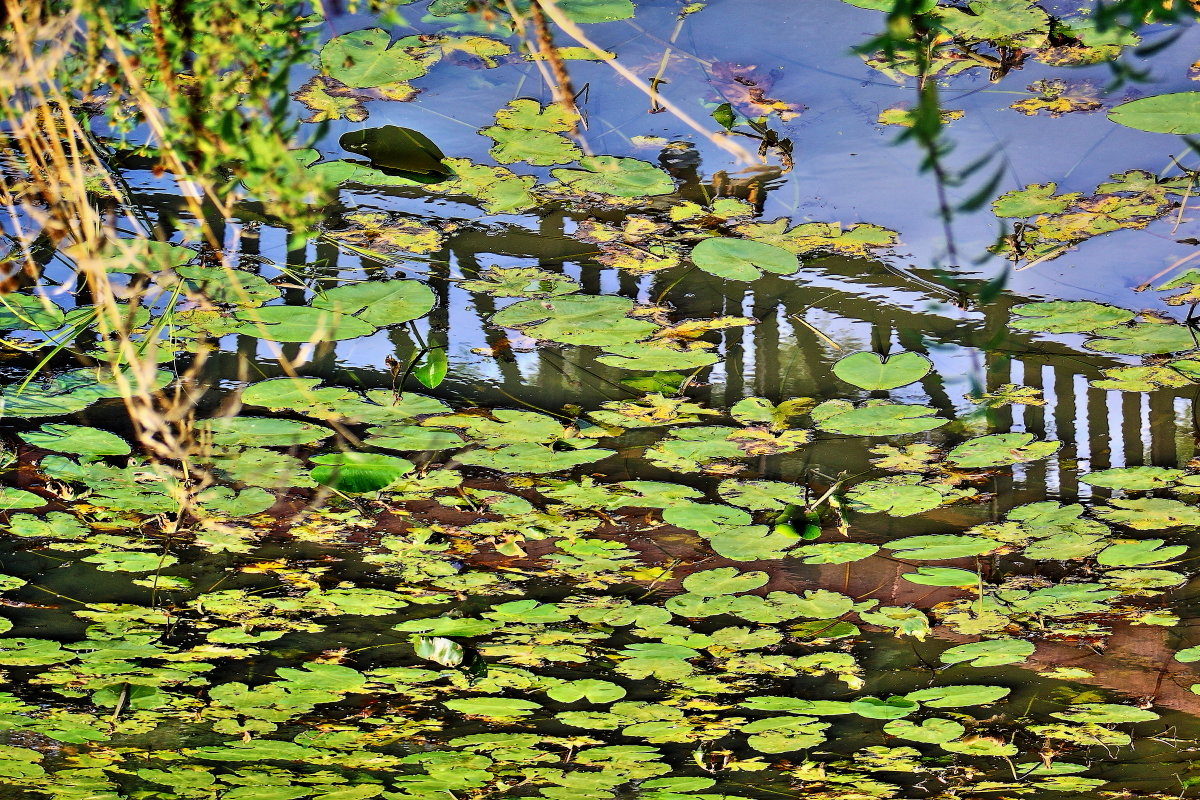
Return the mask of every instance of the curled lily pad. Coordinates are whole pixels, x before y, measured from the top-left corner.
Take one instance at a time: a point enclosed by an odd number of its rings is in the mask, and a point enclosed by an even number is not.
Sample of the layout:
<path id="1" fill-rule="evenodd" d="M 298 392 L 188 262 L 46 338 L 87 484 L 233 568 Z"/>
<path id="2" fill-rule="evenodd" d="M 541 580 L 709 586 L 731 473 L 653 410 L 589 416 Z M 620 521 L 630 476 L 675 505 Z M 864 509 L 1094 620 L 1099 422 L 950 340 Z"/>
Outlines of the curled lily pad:
<path id="1" fill-rule="evenodd" d="M 931 370 L 932 364 L 927 357 L 911 352 L 902 352 L 883 357 L 876 353 L 866 351 L 851 354 L 840 359 L 833 366 L 834 373 L 839 379 L 863 389 L 872 390 L 888 390 L 898 388 L 920 380 Z"/>
<path id="2" fill-rule="evenodd" d="M 392 125 L 349 132 L 340 137 L 339 142 L 343 148 L 350 152 L 367 156 L 372 166 L 385 174 L 425 184 L 442 182 L 453 175 L 453 169 L 445 163 L 445 156 L 435 144 L 419 131 Z"/>

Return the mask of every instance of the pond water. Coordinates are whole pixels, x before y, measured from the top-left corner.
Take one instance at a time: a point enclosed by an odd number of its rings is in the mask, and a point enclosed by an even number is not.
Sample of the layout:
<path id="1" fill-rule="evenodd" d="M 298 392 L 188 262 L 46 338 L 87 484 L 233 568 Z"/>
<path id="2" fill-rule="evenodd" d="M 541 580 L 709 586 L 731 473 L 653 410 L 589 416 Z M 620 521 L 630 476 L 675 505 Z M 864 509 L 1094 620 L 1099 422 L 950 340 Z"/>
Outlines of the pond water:
<path id="1" fill-rule="evenodd" d="M 167 7 L 9 9 L 4 42 L 6 244 L 0 403 L 5 428 L 0 533 L 0 797 L 63 800 L 327 800 L 534 797 L 564 800 L 1189 797 L 1200 734 L 1196 585 L 1200 522 L 1196 411 L 1200 220 L 1193 212 L 1200 110 L 1194 10 L 1185 4 L 892 0 L 421 2 L 350 7 L 191 1 Z"/>

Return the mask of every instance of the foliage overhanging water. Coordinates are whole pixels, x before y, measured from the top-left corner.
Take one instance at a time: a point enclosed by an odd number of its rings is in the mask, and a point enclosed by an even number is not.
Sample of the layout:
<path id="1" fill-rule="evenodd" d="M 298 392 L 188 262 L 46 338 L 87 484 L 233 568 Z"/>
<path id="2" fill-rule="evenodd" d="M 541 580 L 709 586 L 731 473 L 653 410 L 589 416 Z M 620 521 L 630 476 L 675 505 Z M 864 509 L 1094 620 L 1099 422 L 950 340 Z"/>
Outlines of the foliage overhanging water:
<path id="1" fill-rule="evenodd" d="M 248 0 L 38 5 L 5 1 L 1 415 L 3 419 L 0 797 L 63 800 L 417 800 L 510 797 L 661 800 L 1191 796 L 1200 732 L 1194 597 L 1200 509 L 1194 391 L 1200 382 L 1195 147 L 1200 121 L 1192 5 L 1128 0 L 1090 7 L 1024 0 L 823 0 L 809 3 L 437 0 L 346 8 Z"/>

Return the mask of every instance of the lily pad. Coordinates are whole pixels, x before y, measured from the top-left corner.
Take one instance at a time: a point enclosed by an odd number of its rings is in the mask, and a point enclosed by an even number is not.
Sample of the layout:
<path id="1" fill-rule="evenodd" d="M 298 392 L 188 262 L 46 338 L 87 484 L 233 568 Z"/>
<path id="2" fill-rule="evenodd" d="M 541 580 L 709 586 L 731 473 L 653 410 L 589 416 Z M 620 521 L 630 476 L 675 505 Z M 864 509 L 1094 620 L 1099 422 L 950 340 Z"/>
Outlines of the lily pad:
<path id="1" fill-rule="evenodd" d="M 958 445 L 948 453 L 947 462 L 961 468 L 970 469 L 1004 466 L 1046 458 L 1058 451 L 1062 442 L 1054 441 L 1049 442 L 1035 441 L 1032 433 L 1005 433 L 981 436 Z"/>
<path id="2" fill-rule="evenodd" d="M 819 405 L 810 412 L 819 429 L 828 432 L 859 436 L 889 436 L 925 432 L 945 425 L 949 420 L 935 417 L 936 409 L 922 405 L 892 404 L 873 400 L 860 407 L 855 407 L 846 401 L 830 400 Z"/>
<path id="3" fill-rule="evenodd" d="M 343 452 L 316 456 L 310 460 L 318 466 L 311 471 L 312 478 L 318 482 L 343 492 L 364 493 L 380 490 L 412 471 L 414 464 L 402 458 L 377 454 L 354 452 Z"/>
<path id="4" fill-rule="evenodd" d="M 322 47 L 320 58 L 323 69 L 327 74 L 349 87 L 376 87 L 419 77 L 426 74 L 430 65 L 441 56 L 438 50 L 408 49 L 421 44 L 418 37 L 408 37 L 392 44 L 390 35 L 380 27 L 349 32 L 332 38 Z"/>
<path id="5" fill-rule="evenodd" d="M 927 357 L 911 352 L 903 352 L 884 357 L 876 353 L 865 351 L 851 354 L 840 359 L 833 366 L 834 374 L 840 379 L 859 388 L 870 390 L 888 390 L 898 388 L 920 380 L 931 370 L 932 364 Z"/>
<path id="6" fill-rule="evenodd" d="M 1189 134 L 1200 133 L 1200 92 L 1178 92 L 1136 99 L 1116 106 L 1109 111 L 1109 118 L 1114 122 L 1143 131 L 1174 134 Z"/>
<path id="7" fill-rule="evenodd" d="M 990 667 L 1024 662 L 1036 650 L 1033 643 L 1018 639 L 998 639 L 955 646 L 943 652 L 940 657 L 941 661 L 946 664 L 968 663 L 975 667 Z"/>
<path id="8" fill-rule="evenodd" d="M 1102 352 L 1130 355 L 1143 355 L 1166 354 L 1189 351 L 1197 347 L 1197 340 L 1190 328 L 1176 324 L 1155 322 L 1105 328 L 1093 331 L 1097 336 L 1102 337 L 1085 342 L 1084 346 L 1089 349 Z"/>
<path id="9" fill-rule="evenodd" d="M 892 550 L 897 558 L 918 560 L 944 560 L 985 554 L 1000 548 L 1000 543 L 980 536 L 945 534 L 929 534 L 902 538 L 882 545 L 884 548 Z"/>
<path id="10" fill-rule="evenodd" d="M 1183 470 L 1151 466 L 1137 466 L 1102 470 L 1080 476 L 1079 480 L 1090 485 L 1126 491 L 1154 491 L 1169 487 L 1185 474 Z"/>
<path id="11" fill-rule="evenodd" d="M 241 310 L 233 317 L 242 323 L 236 332 L 243 335 L 253 336 L 278 342 L 310 342 L 333 341 L 355 338 L 373 333 L 377 327 L 356 317 L 313 307 L 275 305 Z"/>
<path id="12" fill-rule="evenodd" d="M 629 343 L 648 336 L 659 328 L 655 323 L 628 316 L 634 306 L 633 301 L 620 297 L 601 295 L 578 296 L 569 295 L 546 300 L 531 299 L 518 302 L 494 314 L 491 319 L 492 324 L 504 327 L 519 328 L 532 337 L 570 344 L 610 347 Z"/>
<path id="13" fill-rule="evenodd" d="M 1009 327 L 1020 330 L 1056 333 L 1089 332 L 1111 327 L 1132 320 L 1135 315 L 1132 311 L 1089 301 L 1051 301 L 1020 304 L 1010 309 L 1018 318 L 1009 321 Z"/>
<path id="14" fill-rule="evenodd" d="M 434 307 L 435 299 L 432 290 L 420 281 L 410 280 L 388 280 L 384 281 L 370 281 L 333 288 L 320 293 L 313 298 L 311 307 L 345 315 L 353 315 L 375 327 L 381 327 L 410 321 L 425 315 Z"/>
<path id="15" fill-rule="evenodd" d="M 694 573 L 683 580 L 683 586 L 688 592 L 705 597 L 712 597 L 735 594 L 752 591 L 765 585 L 769 579 L 768 573 L 757 571 L 744 572 L 732 567 L 725 567 Z"/>
<path id="16" fill-rule="evenodd" d="M 444 703 L 447 708 L 465 715 L 493 718 L 507 718 L 529 716 L 541 707 L 540 704 L 530 701 L 502 697 L 482 696 L 449 700 Z"/>
<path id="17" fill-rule="evenodd" d="M 765 272 L 783 275 L 793 274 L 800 267 L 796 256 L 783 248 L 747 239 L 717 237 L 703 240 L 692 249 L 691 258 L 696 267 L 715 276 L 732 280 L 747 281 L 757 279 Z"/>
<path id="18" fill-rule="evenodd" d="M 130 445 L 122 438 L 110 432 L 91 427 L 62 424 L 46 424 L 36 431 L 21 434 L 21 438 L 29 444 L 43 449 L 86 456 L 117 456 L 130 454 L 131 450 Z"/>
<path id="19" fill-rule="evenodd" d="M 198 429 L 209 435 L 214 446 L 280 447 L 314 444 L 332 435 L 333 431 L 322 426 L 291 420 L 260 417 L 243 416 L 212 419 L 199 422 Z"/>
<path id="20" fill-rule="evenodd" d="M 951 741 L 960 737 L 965 731 L 964 726 L 952 720 L 934 717 L 917 723 L 901 719 L 895 719 L 887 723 L 883 729 L 887 734 L 911 741 L 934 744 L 938 744 Z"/>
<path id="21" fill-rule="evenodd" d="M 626 197 L 640 197 L 669 194 L 675 190 L 674 182 L 668 174 L 646 162 L 635 159 L 610 156 L 587 156 L 579 160 L 580 169 L 552 169 L 552 175 L 571 189 L 577 191 Z"/>

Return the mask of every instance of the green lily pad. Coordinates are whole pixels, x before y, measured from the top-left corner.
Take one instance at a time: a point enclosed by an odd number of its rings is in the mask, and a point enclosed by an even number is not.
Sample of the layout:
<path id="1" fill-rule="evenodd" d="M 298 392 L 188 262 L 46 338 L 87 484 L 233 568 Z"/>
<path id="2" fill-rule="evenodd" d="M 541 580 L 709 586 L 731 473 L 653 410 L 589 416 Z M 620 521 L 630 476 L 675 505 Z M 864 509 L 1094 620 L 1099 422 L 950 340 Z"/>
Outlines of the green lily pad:
<path id="1" fill-rule="evenodd" d="M 1055 441 L 1047 442 L 1035 441 L 1032 433 L 1006 433 L 981 436 L 963 443 L 953 448 L 948 454 L 947 461 L 961 468 L 970 469 L 1004 466 L 1046 458 L 1058 451 L 1062 442 Z"/>
<path id="2" fill-rule="evenodd" d="M 37 508 L 46 505 L 48 501 L 31 492 L 10 487 L 0 487 L 0 511 L 5 511 L 15 509 Z"/>
<path id="3" fill-rule="evenodd" d="M 996 639 L 998 640 L 982 641 L 952 647 L 942 653 L 940 657 L 942 662 L 949 665 L 967 663 L 975 667 L 990 667 L 1024 662 L 1036 650 L 1033 643 L 1018 639 Z"/>
<path id="4" fill-rule="evenodd" d="M 318 465 L 310 474 L 315 481 L 341 491 L 355 493 L 373 492 L 382 489 L 413 470 L 414 465 L 406 459 L 378 454 L 354 452 L 342 452 L 311 457 L 311 461 Z"/>
<path id="5" fill-rule="evenodd" d="M 408 37 L 392 44 L 390 35 L 380 27 L 347 33 L 330 39 L 321 49 L 320 58 L 323 70 L 329 75 L 347 86 L 360 88 L 377 87 L 420 77 L 426 73 L 430 65 L 440 57 L 439 50 L 419 49 L 413 46 L 421 44 L 419 37 Z"/>
<path id="6" fill-rule="evenodd" d="M 868 719 L 881 719 L 894 720 L 910 715 L 919 709 L 919 704 L 911 699 L 895 696 L 886 699 L 871 697 L 858 698 L 850 703 L 851 712 Z"/>
<path id="7" fill-rule="evenodd" d="M 313 307 L 287 306 L 274 305 L 240 310 L 234 315 L 234 319 L 242 323 L 236 332 L 243 335 L 252 336 L 278 342 L 310 342 L 335 341 L 355 338 L 373 333 L 377 327 L 356 317 Z"/>
<path id="8" fill-rule="evenodd" d="M 859 436 L 889 436 L 925 432 L 945 425 L 949 420 L 934 417 L 936 409 L 922 405 L 893 404 L 876 401 L 869 401 L 861 407 L 855 407 L 846 401 L 830 400 L 820 404 L 810 412 L 814 421 L 819 429 L 828 432 Z"/>
<path id="9" fill-rule="evenodd" d="M 21 438 L 33 446 L 48 450 L 87 456 L 127 455 L 131 453 L 130 445 L 124 439 L 110 432 L 91 427 L 62 424 L 46 424 L 36 431 L 21 434 Z"/>
<path id="10" fill-rule="evenodd" d="M 619 685 L 608 681 L 592 679 L 581 679 L 559 684 L 547 690 L 547 696 L 559 702 L 572 703 L 585 698 L 591 703 L 600 704 L 612 702 L 623 698 L 626 694 L 626 690 Z"/>
<path id="11" fill-rule="evenodd" d="M 1200 133 L 1200 92 L 1179 92 L 1141 98 L 1120 104 L 1108 111 L 1109 119 L 1122 125 L 1144 131 L 1174 134 L 1189 134 Z"/>
<path id="12" fill-rule="evenodd" d="M 1072 705 L 1065 711 L 1051 713 L 1052 717 L 1079 724 L 1111 724 L 1145 722 L 1159 719 L 1159 714 L 1149 710 L 1126 705 L 1099 703 L 1082 703 Z"/>
<path id="13" fill-rule="evenodd" d="M 443 450 L 462 446 L 464 442 L 461 437 L 451 431 L 439 430 L 413 425 L 378 426 L 368 430 L 368 436 L 363 440 L 364 444 L 384 449 L 402 451 Z"/>
<path id="14" fill-rule="evenodd" d="M 952 720 L 937 717 L 924 720 L 919 723 L 901 719 L 895 719 L 887 723 L 883 729 L 885 733 L 900 738 L 923 743 L 938 744 L 951 741 L 960 737 L 965 731 L 964 726 Z"/>
<path id="15" fill-rule="evenodd" d="M 723 567 L 694 573 L 683 580 L 683 587 L 689 592 L 704 597 L 712 597 L 735 594 L 752 591 L 766 584 L 769 579 L 767 573 L 759 571 L 742 571 L 732 567 Z"/>
<path id="16" fill-rule="evenodd" d="M 855 562 L 874 555 L 880 549 L 878 545 L 856 542 L 830 542 L 815 544 L 803 545 L 792 550 L 789 555 L 807 564 L 842 564 Z"/>
<path id="17" fill-rule="evenodd" d="M 482 696 L 448 700 L 444 704 L 447 708 L 465 715 L 495 718 L 507 718 L 529 716 L 541 707 L 540 704 L 530 701 L 502 697 Z"/>
<path id="18" fill-rule="evenodd" d="M 757 279 L 765 272 L 783 275 L 793 274 L 799 267 L 799 262 L 793 253 L 776 246 L 745 239 L 716 237 L 702 240 L 691 250 L 691 260 L 700 269 L 721 278 L 746 281 Z"/>
<path id="19" fill-rule="evenodd" d="M 283 447 L 314 444 L 332 435 L 332 430 L 315 424 L 283 419 L 244 416 L 219 418 L 201 421 L 196 428 L 211 437 L 211 443 L 218 446 Z"/>
<path id="20" fill-rule="evenodd" d="M 852 509 L 864 513 L 883 513 L 898 517 L 915 515 L 935 508 L 943 503 L 944 497 L 941 492 L 929 486 L 916 484 L 922 477 L 914 475 L 915 480 L 898 481 L 890 478 L 868 481 L 854 486 L 846 495 Z M 898 476 L 904 478 L 909 476 Z"/>
<path id="21" fill-rule="evenodd" d="M 498 297 L 539 298 L 573 293 L 580 288 L 579 283 L 567 276 L 534 267 L 504 267 L 492 266 L 481 272 L 476 279 L 460 281 L 458 286 L 467 291 L 484 293 Z"/>
<path id="22" fill-rule="evenodd" d="M 986 685 L 960 685 L 958 686 L 932 687 L 911 692 L 905 696 L 909 699 L 916 701 L 927 707 L 934 708 L 956 708 L 988 704 L 999 700 L 1009 695 L 1012 689 L 1005 687 Z"/>
<path id="23" fill-rule="evenodd" d="M 1165 354 L 1189 351 L 1197 347 L 1197 341 L 1191 330 L 1183 325 L 1155 322 L 1099 329 L 1094 331 L 1097 336 L 1104 337 L 1086 341 L 1084 346 L 1089 349 L 1102 352 L 1130 355 L 1142 355 Z"/>
<path id="24" fill-rule="evenodd" d="M 627 197 L 640 197 L 669 194 L 676 190 L 674 183 L 668 174 L 646 162 L 635 159 L 610 156 L 587 156 L 579 160 L 580 169 L 554 169 L 550 173 L 569 188 L 576 191 Z"/>
<path id="25" fill-rule="evenodd" d="M 1104 566 L 1123 567 L 1144 566 L 1168 562 L 1184 554 L 1188 549 L 1187 545 L 1176 545 L 1164 546 L 1164 539 L 1147 539 L 1145 540 L 1117 540 L 1096 555 L 1096 562 Z"/>
<path id="26" fill-rule="evenodd" d="M 703 348 L 681 349 L 657 343 L 637 342 L 628 344 L 606 346 L 606 353 L 596 358 L 597 362 L 620 369 L 656 372 L 678 370 L 692 370 L 717 363 L 721 359 L 714 353 Z"/>
<path id="27" fill-rule="evenodd" d="M 514 129 L 498 126 L 491 126 L 479 132 L 494 140 L 495 144 L 489 151 L 496 161 L 503 164 L 522 162 L 532 165 L 544 166 L 569 163 L 580 157 L 582 153 L 578 147 L 568 139 L 560 134 L 540 130 Z"/>
<path id="28" fill-rule="evenodd" d="M 633 301 L 620 297 L 601 295 L 577 296 L 570 295 L 546 300 L 531 299 L 518 302 L 494 314 L 490 322 L 498 326 L 522 329 L 528 336 L 570 344 L 608 347 L 630 343 L 648 336 L 660 328 L 654 323 L 628 316 L 634 307 Z"/>
<path id="29" fill-rule="evenodd" d="M 425 315 L 434 307 L 435 299 L 432 290 L 423 283 L 413 280 L 388 280 L 384 281 L 370 281 L 338 287 L 324 291 L 313 298 L 311 307 L 345 315 L 353 315 L 376 328 L 410 321 Z"/>
<path id="30" fill-rule="evenodd" d="M 1079 480 L 1090 485 L 1126 491 L 1153 491 L 1169 487 L 1185 474 L 1183 470 L 1151 466 L 1137 466 L 1102 470 L 1080 476 Z"/>
<path id="31" fill-rule="evenodd" d="M 169 567 L 178 562 L 175 557 L 158 553 L 146 552 L 107 552 L 84 557 L 82 561 L 96 565 L 97 569 L 108 572 L 149 572 Z"/>
<path id="32" fill-rule="evenodd" d="M 902 538 L 882 545 L 887 549 L 893 550 L 895 557 L 903 559 L 924 560 L 944 560 L 985 554 L 999 548 L 999 542 L 979 536 L 944 534 L 929 534 Z"/>
<path id="33" fill-rule="evenodd" d="M 1188 526 L 1200 526 L 1200 509 L 1173 499 L 1155 498 L 1137 498 L 1135 499 L 1110 499 L 1108 508 L 1100 507 L 1094 509 L 1093 513 L 1102 520 L 1126 526 L 1138 530 L 1157 530 Z"/>
<path id="34" fill-rule="evenodd" d="M 888 390 L 898 388 L 920 380 L 932 369 L 932 362 L 927 358 L 916 353 L 906 352 L 896 353 L 885 358 L 876 353 L 865 351 L 851 354 L 840 359 L 833 366 L 834 374 L 840 379 L 850 384 L 866 390 Z"/>
<path id="35" fill-rule="evenodd" d="M 904 573 L 901 577 L 907 581 L 920 585 L 943 586 L 974 586 L 979 583 L 980 577 L 977 573 L 967 570 L 954 568 L 919 566 L 916 572 Z"/>
<path id="36" fill-rule="evenodd" d="M 61 327 L 65 321 L 65 312 L 47 298 L 19 293 L 0 295 L 0 330 L 19 330 L 49 332 Z"/>
<path id="37" fill-rule="evenodd" d="M 497 449 L 479 449 L 460 453 L 456 457 L 461 463 L 489 468 L 508 473 L 535 473 L 540 474 L 559 471 L 598 461 L 612 455 L 614 451 L 601 448 L 562 451 L 532 443 L 511 444 Z"/>
<path id="38" fill-rule="evenodd" d="M 1049 332 L 1054 333 L 1089 332 L 1111 327 L 1132 320 L 1135 315 L 1132 311 L 1089 301 L 1051 301 L 1020 304 L 1010 310 L 1020 318 L 1009 321 L 1009 327 L 1020 330 Z"/>

